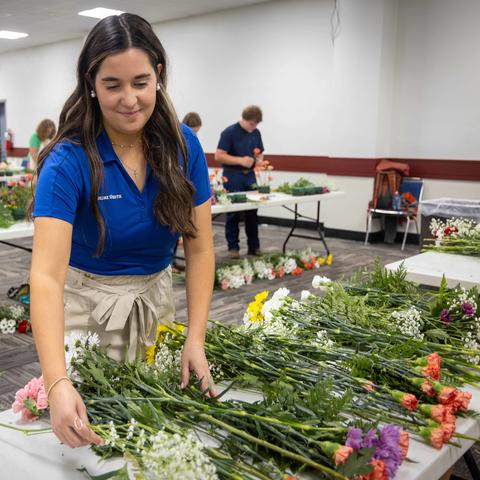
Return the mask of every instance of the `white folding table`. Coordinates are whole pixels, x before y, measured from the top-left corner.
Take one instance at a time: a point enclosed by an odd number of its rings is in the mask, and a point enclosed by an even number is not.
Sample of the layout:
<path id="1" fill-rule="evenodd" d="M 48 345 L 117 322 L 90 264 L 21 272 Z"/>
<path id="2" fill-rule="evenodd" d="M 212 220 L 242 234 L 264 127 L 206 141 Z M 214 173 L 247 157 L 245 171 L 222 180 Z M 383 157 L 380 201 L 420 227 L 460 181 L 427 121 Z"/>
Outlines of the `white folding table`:
<path id="1" fill-rule="evenodd" d="M 247 202 L 241 203 L 235 203 L 224 205 L 212 205 L 212 215 L 224 213 L 238 212 L 248 210 L 253 210 L 265 207 L 274 207 L 281 206 L 294 214 L 293 220 L 293 224 L 283 244 L 282 250 L 285 253 L 288 241 L 291 237 L 319 240 L 322 242 L 328 255 L 330 252 L 326 243 L 323 231 L 323 225 L 320 221 L 320 205 L 322 201 L 327 201 L 336 199 L 345 195 L 344 191 L 336 191 L 320 194 L 300 196 L 295 196 L 279 192 L 275 192 L 268 194 L 262 194 L 254 191 L 252 192 L 241 192 L 246 194 L 247 198 Z M 294 233 L 298 226 L 298 220 L 302 218 L 314 221 L 314 227 L 319 236 L 314 236 Z M 299 213 L 299 205 L 310 203 L 317 202 L 316 217 L 312 218 Z"/>
<path id="2" fill-rule="evenodd" d="M 86 467 L 91 474 L 99 475 L 121 467 L 124 461 L 120 458 L 103 461 L 87 447 L 72 449 L 60 444 L 53 433 L 44 433 L 28 437 L 19 432 L 0 427 L 0 477 L 10 480 L 20 480 L 26 478 L 30 480 L 80 480 L 86 478 L 77 470 Z M 440 451 L 411 438 L 408 457 L 411 462 L 403 462 L 394 480 L 436 480 L 460 459 L 475 442 L 469 440 L 454 440 L 462 446 L 444 445 Z M 458 418 L 457 423 L 457 431 L 462 434 L 478 438 L 480 434 L 480 421 L 473 418 Z M 44 428 L 49 426 L 46 421 L 39 421 L 34 424 L 22 424 L 11 410 L 0 413 L 0 422 L 26 428 Z M 224 397 L 247 401 L 259 400 L 259 396 L 253 393 L 229 391 Z M 480 412 L 480 390 L 472 387 L 464 388 L 474 394 L 469 408 Z M 316 480 L 314 471 L 300 475 L 301 479 Z"/>
<path id="3" fill-rule="evenodd" d="M 323 230 L 323 226 L 320 220 L 320 205 L 321 201 L 333 200 L 346 194 L 342 191 L 335 191 L 322 194 L 318 194 L 305 196 L 294 196 L 282 193 L 260 194 L 257 192 L 245 192 L 247 195 L 247 202 L 241 203 L 234 203 L 223 205 L 217 204 L 212 206 L 212 215 L 249 210 L 255 210 L 262 207 L 272 207 L 281 206 L 294 213 L 293 225 L 283 245 L 283 251 L 285 252 L 286 246 L 290 238 L 295 237 L 314 239 L 322 241 L 328 254 L 329 250 L 324 237 Z M 11 240 L 33 236 L 33 223 L 23 222 L 12 225 L 10 228 L 0 228 L 0 243 L 28 251 L 32 250 L 8 241 Z M 296 234 L 295 231 L 298 225 L 297 220 L 301 218 L 307 218 L 314 221 L 315 229 L 318 233 L 318 237 Z M 307 217 L 298 212 L 298 206 L 303 204 L 317 202 L 317 211 L 316 218 Z"/>
<path id="4" fill-rule="evenodd" d="M 471 288 L 475 286 L 480 287 L 480 257 L 476 257 L 443 253 L 439 252 L 429 251 L 386 265 L 385 268 L 392 271 L 396 270 L 403 264 L 407 273 L 407 279 L 423 285 L 438 287 L 444 274 L 446 279 L 448 287 L 454 287 L 459 284 L 466 288 Z"/>

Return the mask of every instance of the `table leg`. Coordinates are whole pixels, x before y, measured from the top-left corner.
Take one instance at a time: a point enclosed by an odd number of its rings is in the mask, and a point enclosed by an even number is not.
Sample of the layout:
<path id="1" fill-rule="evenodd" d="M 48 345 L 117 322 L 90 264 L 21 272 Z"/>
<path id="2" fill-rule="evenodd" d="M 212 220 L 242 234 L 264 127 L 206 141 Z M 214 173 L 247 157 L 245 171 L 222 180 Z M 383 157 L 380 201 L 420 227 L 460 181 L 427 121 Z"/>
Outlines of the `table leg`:
<path id="1" fill-rule="evenodd" d="M 480 479 L 480 470 L 471 449 L 469 449 L 464 455 L 463 457 L 467 466 L 468 469 L 473 479 Z"/>
<path id="2" fill-rule="evenodd" d="M 298 206 L 299 205 L 295 204 L 294 211 L 294 218 L 293 225 L 285 240 L 283 244 L 282 251 L 284 254 L 286 251 L 286 246 L 290 238 L 292 237 L 297 225 L 298 211 Z M 293 211 L 292 210 L 286 207 L 284 207 L 291 211 Z"/>
<path id="3" fill-rule="evenodd" d="M 329 248 L 328 248 L 323 231 L 323 226 L 320 220 L 320 200 L 317 203 L 317 209 L 316 218 L 312 218 L 298 213 L 298 204 L 295 204 L 294 210 L 284 205 L 283 207 L 288 210 L 294 213 L 293 225 L 283 245 L 282 253 L 286 253 L 286 246 L 290 238 L 292 237 L 308 239 L 319 239 L 323 244 L 325 248 L 327 256 L 330 254 Z M 305 218 L 310 220 L 314 220 L 315 224 L 315 228 L 318 232 L 319 238 L 313 236 L 296 234 L 294 233 L 297 227 L 297 222 L 298 218 Z"/>

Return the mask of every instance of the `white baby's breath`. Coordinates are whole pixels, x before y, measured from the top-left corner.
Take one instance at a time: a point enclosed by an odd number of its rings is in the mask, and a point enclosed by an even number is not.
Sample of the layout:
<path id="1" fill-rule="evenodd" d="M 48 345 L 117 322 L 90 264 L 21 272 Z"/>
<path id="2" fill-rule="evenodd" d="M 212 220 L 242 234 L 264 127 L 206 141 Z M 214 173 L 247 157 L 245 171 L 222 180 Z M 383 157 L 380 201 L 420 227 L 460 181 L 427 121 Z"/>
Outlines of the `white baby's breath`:
<path id="1" fill-rule="evenodd" d="M 175 479 L 190 480 L 218 480 L 215 467 L 210 461 L 208 457 L 203 451 L 203 445 L 191 434 L 185 434 L 181 435 L 177 433 L 171 434 L 164 431 L 160 431 L 150 438 L 150 448 L 142 450 L 142 457 L 143 469 L 145 476 L 148 480 L 171 480 Z"/>
<path id="2" fill-rule="evenodd" d="M 422 329 L 424 324 L 421 318 L 420 312 L 412 305 L 409 309 L 405 310 L 401 310 L 392 312 L 391 317 L 391 323 L 393 328 L 394 328 L 403 334 L 414 338 L 422 341 L 423 337 Z"/>

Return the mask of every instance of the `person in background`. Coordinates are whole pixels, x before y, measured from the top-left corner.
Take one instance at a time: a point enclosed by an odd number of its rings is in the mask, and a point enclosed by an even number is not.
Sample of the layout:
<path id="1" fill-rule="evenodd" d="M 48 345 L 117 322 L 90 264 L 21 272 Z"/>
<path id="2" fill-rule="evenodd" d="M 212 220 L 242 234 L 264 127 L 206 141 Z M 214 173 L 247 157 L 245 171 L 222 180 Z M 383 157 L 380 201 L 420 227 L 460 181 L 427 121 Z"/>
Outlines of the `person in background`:
<path id="1" fill-rule="evenodd" d="M 264 149 L 261 134 L 257 127 L 263 118 L 262 111 L 258 106 L 250 105 L 243 110 L 241 120 L 225 129 L 221 134 L 215 155 L 215 160 L 221 163 L 223 168 L 223 175 L 228 179 L 224 186 L 228 192 L 253 191 L 256 180 L 254 167 L 263 165 L 263 153 Z M 248 255 L 260 255 L 260 246 L 258 234 L 258 225 L 257 210 L 249 210 L 244 212 L 227 213 L 225 228 L 225 234 L 228 245 L 228 257 L 233 258 L 239 258 L 239 222 L 242 214 L 244 214 L 248 248 Z M 254 153 L 256 149 L 260 151 L 259 155 Z"/>
<path id="2" fill-rule="evenodd" d="M 190 128 L 193 132 L 198 133 L 202 125 L 201 119 L 198 113 L 194 112 L 189 112 L 183 117 L 182 123 Z M 184 241 L 179 237 L 176 242 L 173 254 L 174 254 L 173 258 L 172 269 L 173 273 L 177 273 L 181 272 L 185 270 L 184 266 L 177 262 L 177 252 L 179 243 Z"/>
<path id="3" fill-rule="evenodd" d="M 195 133 L 198 133 L 202 125 L 202 122 L 200 117 L 198 113 L 194 112 L 190 112 L 185 115 L 185 116 L 181 122 L 191 128 Z"/>
<path id="4" fill-rule="evenodd" d="M 54 122 L 50 119 L 44 119 L 37 125 L 36 132 L 31 135 L 29 142 L 29 168 L 33 169 L 36 167 L 38 155 L 41 150 L 55 137 L 56 131 L 56 127 Z"/>

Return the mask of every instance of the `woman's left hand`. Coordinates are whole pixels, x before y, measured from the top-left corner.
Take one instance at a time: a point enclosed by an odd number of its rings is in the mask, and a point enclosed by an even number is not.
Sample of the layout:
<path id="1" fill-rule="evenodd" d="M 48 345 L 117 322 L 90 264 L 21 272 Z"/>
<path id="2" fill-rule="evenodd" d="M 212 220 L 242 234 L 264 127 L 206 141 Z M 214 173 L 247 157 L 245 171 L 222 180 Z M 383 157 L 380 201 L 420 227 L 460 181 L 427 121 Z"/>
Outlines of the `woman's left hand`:
<path id="1" fill-rule="evenodd" d="M 181 388 L 185 388 L 188 384 L 190 379 L 190 372 L 194 372 L 199 380 L 201 380 L 200 385 L 201 390 L 210 396 L 213 397 L 217 396 L 217 390 L 210 373 L 210 369 L 206 357 L 203 343 L 194 341 L 187 336 L 182 353 L 182 369 Z"/>

